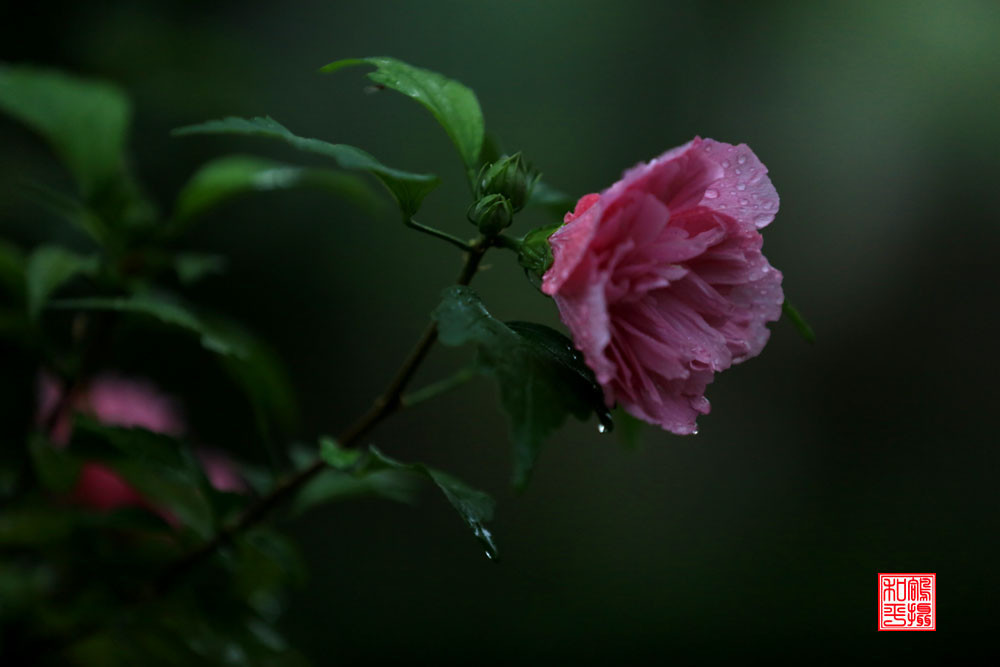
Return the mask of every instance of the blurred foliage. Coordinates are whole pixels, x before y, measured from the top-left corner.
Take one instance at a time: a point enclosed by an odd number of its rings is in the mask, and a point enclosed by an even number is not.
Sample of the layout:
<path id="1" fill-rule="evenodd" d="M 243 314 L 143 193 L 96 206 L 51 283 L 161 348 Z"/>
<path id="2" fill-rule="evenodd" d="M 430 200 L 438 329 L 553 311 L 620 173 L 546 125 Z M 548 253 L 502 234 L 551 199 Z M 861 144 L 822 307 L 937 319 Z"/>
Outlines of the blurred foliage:
<path id="1" fill-rule="evenodd" d="M 695 441 L 647 433 L 642 457 L 619 457 L 590 426 L 570 426 L 555 440 L 527 495 L 498 494 L 505 558 L 499 568 L 469 558 L 446 501 L 420 518 L 362 501 L 349 513 L 305 513 L 291 526 L 311 571 L 308 587 L 296 590 L 281 629 L 309 655 L 348 662 L 427 659 L 460 663 L 487 650 L 498 659 L 531 663 L 653 654 L 708 661 L 829 646 L 850 656 L 885 652 L 885 636 L 873 631 L 874 572 L 932 569 L 941 573 L 943 631 L 924 637 L 914 660 L 974 657 L 987 649 L 996 577 L 984 564 L 995 549 L 996 453 L 992 412 L 996 367 L 983 347 L 997 327 L 994 270 L 998 241 L 995 209 L 1000 97 L 1000 10 L 985 0 L 849 2 L 551 2 L 522 6 L 444 2 L 367 4 L 177 3 L 155 2 L 55 3 L 37 14 L 0 6 L 1 57 L 117 81 L 134 96 L 139 143 L 127 160 L 162 211 L 200 165 L 232 151 L 256 152 L 254 140 L 178 141 L 168 131 L 207 118 L 268 112 L 307 136 L 348 137 L 390 164 L 442 174 L 443 185 L 424 201 L 421 216 L 459 234 L 469 227 L 450 207 L 465 187 L 451 173 L 453 155 L 430 118 L 410 115 L 407 101 L 375 91 L 360 97 L 364 76 L 346 70 L 329 79 L 311 74 L 322 62 L 351 53 L 391 53 L 455 76 L 476 89 L 495 133 L 544 161 L 545 181 L 573 195 L 514 232 L 560 217 L 580 194 L 603 187 L 626 165 L 698 135 L 747 141 L 768 165 L 783 202 L 764 249 L 781 258 L 791 297 L 820 333 L 819 349 L 784 344 L 710 390 L 715 413 Z M 370 224 L 342 225 L 358 211 L 315 192 L 297 198 L 253 196 L 232 199 L 185 230 L 184 246 L 227 257 L 228 279 L 173 286 L 177 271 L 162 256 L 160 279 L 209 311 L 220 310 L 250 325 L 287 363 L 300 406 L 299 437 L 334 430 L 368 405 L 457 267 L 449 251 L 414 235 L 394 234 L 384 210 Z M 21 344 L 40 342 L 24 316 L 24 249 L 57 243 L 87 257 L 95 244 L 14 194 L 12 184 L 28 177 L 66 193 L 71 178 L 23 128 L 0 117 L 0 274 L 0 430 L 13 443 L 31 426 L 38 353 L 24 355 Z M 150 377 L 182 396 L 201 442 L 226 442 L 258 471 L 268 465 L 248 402 L 195 344 L 129 316 L 115 342 L 120 370 Z M 469 476 L 487 488 L 504 488 L 508 453 L 468 434 L 471 413 L 484 434 L 507 428 L 485 409 L 495 398 L 484 385 L 471 384 L 458 396 L 426 408 L 435 427 L 401 416 L 377 440 Z M 510 289 L 510 271 L 484 271 L 476 287 L 498 317 L 555 318 L 542 298 L 527 300 Z M 2 561 L 0 604 L 5 611 L 55 585 L 50 568 Z M 26 451 L 0 447 L 0 491 L 11 493 Z M 295 169 L 330 167 L 290 153 L 264 158 Z M 81 273 L 54 296 L 85 296 L 93 278 Z M 26 533 L 59 535 L 58 520 L 34 517 Z M 73 201 L 56 198 L 49 205 L 87 227 Z M 449 370 L 453 358 L 430 358 L 427 377 Z M 69 332 L 69 314 L 45 310 L 42 316 Z M 406 142 L 386 129 L 402 121 L 412 125 Z M 920 637 L 896 636 L 897 647 L 910 651 Z M 418 276 L 426 288 L 392 290 Z M 378 324 L 360 336 L 351 321 Z M 792 334 L 775 327 L 775 343 Z"/>

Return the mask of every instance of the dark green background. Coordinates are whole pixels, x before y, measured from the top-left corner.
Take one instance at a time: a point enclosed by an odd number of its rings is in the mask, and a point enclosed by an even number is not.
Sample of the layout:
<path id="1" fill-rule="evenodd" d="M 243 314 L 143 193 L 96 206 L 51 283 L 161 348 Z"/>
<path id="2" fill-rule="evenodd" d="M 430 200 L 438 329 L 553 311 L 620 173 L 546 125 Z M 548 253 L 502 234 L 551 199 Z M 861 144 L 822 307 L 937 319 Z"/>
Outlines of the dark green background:
<path id="1" fill-rule="evenodd" d="M 786 295 L 811 319 L 820 341 L 811 348 L 780 322 L 763 356 L 720 376 L 708 392 L 714 408 L 693 438 L 648 431 L 641 452 L 626 452 L 591 424 L 566 427 L 542 455 L 533 485 L 520 497 L 510 491 L 505 424 L 485 381 L 385 425 L 371 437 L 386 452 L 451 470 L 498 496 L 499 565 L 488 561 L 443 500 L 427 493 L 417 508 L 372 501 L 331 506 L 293 524 L 312 576 L 292 602 L 283 629 L 318 665 L 404 657 L 451 662 L 618 660 L 634 655 L 680 658 L 804 657 L 802 651 L 912 659 L 972 654 L 995 645 L 998 600 L 996 455 L 997 209 L 1000 185 L 1000 5 L 995 2 L 616 2 L 379 2 L 47 3 L 36 17 L 14 16 L 14 2 L 0 8 L 0 60 L 51 65 L 120 82 L 136 99 L 133 158 L 152 195 L 164 205 L 200 161 L 226 152 L 250 151 L 309 161 L 271 144 L 233 138 L 169 138 L 172 127 L 221 116 L 270 114 L 300 134 L 359 145 L 394 167 L 440 173 L 447 183 L 427 200 L 422 219 L 466 236 L 464 178 L 445 136 L 426 112 L 392 92 L 366 96 L 361 71 L 320 76 L 316 68 L 342 56 L 389 55 L 451 75 L 477 90 L 490 131 L 537 163 L 550 183 L 576 195 L 604 188 L 630 165 L 700 135 L 751 146 L 769 168 L 783 205 L 765 236 L 765 254 L 785 274 Z M 232 256 L 230 277 L 207 282 L 194 296 L 250 323 L 277 348 L 291 370 L 302 405 L 301 439 L 339 430 L 368 405 L 410 346 L 460 262 L 453 249 L 401 228 L 388 204 L 374 220 L 321 194 L 260 196 L 228 206 L 201 227 L 189 243 Z M 120 346 L 119 370 L 146 374 L 183 396 L 199 438 L 261 459 L 245 402 L 199 348 L 181 339 L 147 337 Z M 876 633 L 875 584 L 877 571 L 938 572 L 938 633 Z M 508 255 L 497 254 L 475 283 L 495 314 L 556 323 L 555 308 L 526 282 Z M 40 142 L 4 118 L 0 122 L 0 181 L 27 175 L 51 183 L 69 182 Z M 7 185 L 0 198 L 0 232 L 27 244 L 71 233 L 15 200 Z M 461 361 L 462 352 L 437 350 L 418 381 L 431 381 Z M 520 220 L 522 232 L 542 219 Z"/>

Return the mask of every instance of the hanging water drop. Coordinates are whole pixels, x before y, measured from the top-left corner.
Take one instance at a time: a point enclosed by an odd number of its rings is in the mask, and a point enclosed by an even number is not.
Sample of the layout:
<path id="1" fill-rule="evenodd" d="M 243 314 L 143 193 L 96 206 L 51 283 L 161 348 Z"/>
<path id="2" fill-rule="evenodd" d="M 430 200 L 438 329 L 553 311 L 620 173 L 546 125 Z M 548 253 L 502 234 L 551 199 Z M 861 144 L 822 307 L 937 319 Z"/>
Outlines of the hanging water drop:
<path id="1" fill-rule="evenodd" d="M 599 423 L 597 427 L 598 433 L 602 434 L 606 433 L 608 429 L 604 423 Z"/>

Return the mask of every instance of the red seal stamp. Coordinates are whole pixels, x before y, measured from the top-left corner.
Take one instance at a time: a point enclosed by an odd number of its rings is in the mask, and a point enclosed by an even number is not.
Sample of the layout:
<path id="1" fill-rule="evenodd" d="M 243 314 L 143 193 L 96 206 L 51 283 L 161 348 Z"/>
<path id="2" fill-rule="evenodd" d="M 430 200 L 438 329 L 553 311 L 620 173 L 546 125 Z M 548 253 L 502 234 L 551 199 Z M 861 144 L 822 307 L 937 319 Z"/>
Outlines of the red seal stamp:
<path id="1" fill-rule="evenodd" d="M 878 573 L 878 631 L 936 631 L 936 573 Z"/>

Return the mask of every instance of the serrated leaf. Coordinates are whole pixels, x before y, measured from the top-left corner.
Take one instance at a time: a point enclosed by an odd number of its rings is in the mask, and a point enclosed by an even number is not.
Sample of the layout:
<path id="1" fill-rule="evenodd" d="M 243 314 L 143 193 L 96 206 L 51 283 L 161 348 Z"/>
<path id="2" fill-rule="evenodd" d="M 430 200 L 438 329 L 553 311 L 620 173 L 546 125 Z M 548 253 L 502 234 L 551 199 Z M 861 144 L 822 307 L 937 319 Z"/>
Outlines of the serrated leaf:
<path id="1" fill-rule="evenodd" d="M 35 320 L 51 294 L 78 275 L 93 275 L 99 267 L 98 257 L 91 255 L 87 256 L 81 255 L 60 246 L 43 245 L 35 249 L 28 258 L 25 276 L 26 282 L 26 299 L 29 316 Z"/>
<path id="2" fill-rule="evenodd" d="M 348 67 L 366 64 L 374 66 L 376 70 L 368 74 L 369 79 L 381 85 L 406 95 L 428 109 L 444 129 L 458 150 L 467 169 L 473 169 L 478 165 L 484 138 L 484 121 L 479 103 L 474 92 L 462 84 L 435 72 L 419 68 L 390 57 L 369 57 L 365 58 L 340 60 L 323 67 L 321 71 L 330 73 Z"/>
<path id="3" fill-rule="evenodd" d="M 182 305 L 158 294 L 147 293 L 123 297 L 98 297 L 56 300 L 49 303 L 50 308 L 77 310 L 99 310 L 132 313 L 151 317 L 163 323 L 183 329 L 198 336 L 205 348 L 225 356 L 246 357 L 248 352 L 241 342 L 225 335 Z"/>
<path id="4" fill-rule="evenodd" d="M 341 168 L 370 172 L 384 184 L 396 199 L 404 218 L 408 219 L 416 213 L 425 197 L 441 182 L 433 174 L 416 174 L 387 167 L 365 151 L 345 144 L 333 144 L 317 139 L 298 137 L 271 117 L 257 117 L 249 119 L 234 117 L 227 118 L 181 128 L 173 131 L 174 136 L 184 136 L 196 134 L 232 134 L 279 139 L 298 149 L 332 158 Z"/>
<path id="5" fill-rule="evenodd" d="M 499 386 L 502 404 L 509 418 L 514 449 L 514 484 L 520 489 L 526 485 L 544 440 L 563 424 L 570 413 L 583 421 L 596 412 L 604 429 L 610 428 L 611 422 L 600 386 L 569 339 L 558 332 L 541 325 L 519 322 L 505 324 L 491 316 L 476 293 L 468 287 L 455 286 L 445 290 L 442 302 L 434 312 L 441 342 L 452 347 L 472 342 L 477 345 L 482 372 L 495 378 Z"/>
<path id="6" fill-rule="evenodd" d="M 369 450 L 373 458 L 365 467 L 366 470 L 377 470 L 380 466 L 394 470 L 415 472 L 430 479 L 445 496 L 448 501 L 472 530 L 474 535 L 486 549 L 487 556 L 493 560 L 498 554 L 491 532 L 486 528 L 486 522 L 492 520 L 495 506 L 494 500 L 486 493 L 470 487 L 460 480 L 444 472 L 420 463 L 404 463 L 388 457 L 374 446 L 370 446 Z"/>
<path id="7" fill-rule="evenodd" d="M 257 157 L 236 155 L 216 159 L 199 168 L 178 194 L 173 225 L 175 232 L 185 227 L 191 220 L 224 202 L 249 192 L 264 192 L 306 188 L 322 190 L 343 197 L 371 213 L 377 205 L 377 200 L 364 181 L 350 174 L 323 168 L 312 168 L 289 165 Z"/>
<path id="8" fill-rule="evenodd" d="M 24 66 L 0 65 L 0 108 L 43 136 L 74 175 L 85 198 L 90 198 L 121 177 L 124 168 L 123 155 L 131 111 L 128 99 L 118 88 L 105 82 L 73 77 L 53 70 Z"/>

